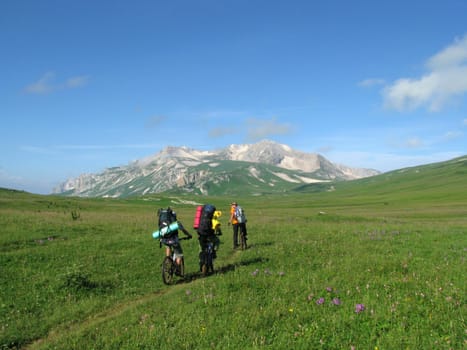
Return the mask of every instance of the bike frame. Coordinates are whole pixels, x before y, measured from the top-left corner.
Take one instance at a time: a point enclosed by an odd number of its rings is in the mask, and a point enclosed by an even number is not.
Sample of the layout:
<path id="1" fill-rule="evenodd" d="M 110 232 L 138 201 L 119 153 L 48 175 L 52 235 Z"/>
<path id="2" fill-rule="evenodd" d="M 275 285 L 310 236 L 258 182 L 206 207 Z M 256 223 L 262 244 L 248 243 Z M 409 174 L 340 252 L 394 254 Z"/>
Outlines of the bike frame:
<path id="1" fill-rule="evenodd" d="M 162 276 L 163 282 L 167 285 L 173 284 L 174 280 L 173 276 L 178 270 L 183 279 L 184 273 L 184 256 L 180 257 L 180 265 L 176 264 L 175 250 L 173 245 L 164 245 L 170 249 L 170 254 L 165 256 L 162 263 Z M 179 240 L 186 240 L 190 238 L 184 236 L 183 238 L 179 238 Z"/>

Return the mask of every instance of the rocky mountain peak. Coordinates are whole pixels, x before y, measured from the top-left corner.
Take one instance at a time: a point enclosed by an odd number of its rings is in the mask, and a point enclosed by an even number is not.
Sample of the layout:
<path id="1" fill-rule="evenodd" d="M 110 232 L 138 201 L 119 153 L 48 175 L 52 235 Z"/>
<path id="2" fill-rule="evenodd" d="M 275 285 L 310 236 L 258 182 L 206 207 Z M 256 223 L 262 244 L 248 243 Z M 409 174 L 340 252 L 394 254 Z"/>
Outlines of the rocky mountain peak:
<path id="1" fill-rule="evenodd" d="M 233 144 L 225 148 L 214 151 L 202 151 L 185 147 L 167 146 L 158 153 L 131 163 L 127 166 L 113 167 L 105 170 L 99 174 L 83 174 L 76 178 L 68 180 L 58 186 L 54 192 L 85 196 L 107 196 L 118 197 L 160 192 L 176 189 L 180 191 L 195 192 L 202 194 L 209 194 L 209 188 L 215 188 L 219 191 L 229 191 L 231 187 L 235 185 L 233 180 L 239 175 L 242 179 L 252 177 L 247 183 L 257 183 L 254 188 L 263 187 L 268 190 L 272 188 L 281 191 L 279 184 L 287 188 L 294 184 L 353 179 L 375 175 L 377 171 L 369 169 L 355 169 L 341 165 L 334 164 L 317 153 L 307 153 L 295 150 L 288 146 L 268 140 L 264 140 L 254 144 Z M 232 167 L 229 162 L 241 162 L 239 165 Z"/>

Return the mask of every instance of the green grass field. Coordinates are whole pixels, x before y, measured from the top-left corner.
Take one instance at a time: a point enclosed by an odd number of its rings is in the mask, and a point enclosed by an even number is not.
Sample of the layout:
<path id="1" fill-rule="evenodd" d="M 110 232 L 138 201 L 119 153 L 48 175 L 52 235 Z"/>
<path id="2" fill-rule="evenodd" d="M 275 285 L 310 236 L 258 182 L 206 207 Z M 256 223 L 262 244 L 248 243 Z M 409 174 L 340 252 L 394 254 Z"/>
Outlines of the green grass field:
<path id="1" fill-rule="evenodd" d="M 467 178 L 465 161 L 456 165 L 433 169 L 423 168 L 427 175 L 413 179 L 412 171 L 344 184 L 330 192 L 308 192 L 270 196 L 235 198 L 247 211 L 250 249 L 233 252 L 231 228 L 227 226 L 228 204 L 233 198 L 211 197 L 187 197 L 169 198 L 158 196 L 124 200 L 85 199 L 33 195 L 0 189 L 0 348 L 5 349 L 414 349 L 467 349 L 466 301 L 467 197 L 461 185 Z M 186 262 L 186 280 L 171 286 L 162 284 L 160 265 L 164 252 L 150 234 L 156 229 L 156 209 L 171 204 L 186 227 L 191 227 L 195 209 L 195 202 L 211 202 L 224 212 L 222 244 L 215 264 L 216 274 L 204 278 L 199 274 L 197 262 L 198 240 L 182 241 Z"/>

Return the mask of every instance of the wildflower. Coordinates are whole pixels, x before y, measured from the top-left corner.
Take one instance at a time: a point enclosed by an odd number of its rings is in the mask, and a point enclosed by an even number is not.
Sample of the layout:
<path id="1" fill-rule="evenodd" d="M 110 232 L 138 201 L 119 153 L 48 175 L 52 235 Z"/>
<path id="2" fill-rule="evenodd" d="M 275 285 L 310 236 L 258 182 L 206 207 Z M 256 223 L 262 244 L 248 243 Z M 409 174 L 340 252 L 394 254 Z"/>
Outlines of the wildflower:
<path id="1" fill-rule="evenodd" d="M 314 297 L 314 294 L 312 293 L 310 293 L 307 298 L 309 300 L 307 301 L 311 301 Z"/>
<path id="2" fill-rule="evenodd" d="M 251 273 L 253 277 L 254 276 L 258 276 L 257 275 L 259 271 L 259 269 L 256 269 L 255 271 Z"/>
<path id="3" fill-rule="evenodd" d="M 289 308 L 288 312 L 289 311 L 291 313 L 295 312 L 294 311 L 294 309 L 293 308 Z"/>
<path id="4" fill-rule="evenodd" d="M 320 297 L 316 302 L 317 305 L 322 305 L 325 301 L 326 300 L 322 297 Z"/>
<path id="5" fill-rule="evenodd" d="M 285 274 L 285 272 L 281 271 L 277 274 L 279 274 L 279 276 L 284 276 Z"/>
<path id="6" fill-rule="evenodd" d="M 334 298 L 332 301 L 333 304 L 336 305 L 340 305 L 341 303 L 340 299 L 338 298 Z"/>
<path id="7" fill-rule="evenodd" d="M 185 292 L 187 296 L 188 296 L 192 294 L 192 291 L 190 290 L 186 290 L 186 292 Z"/>
<path id="8" fill-rule="evenodd" d="M 327 292 L 331 293 L 333 291 L 332 287 L 327 287 L 326 290 Z"/>
<path id="9" fill-rule="evenodd" d="M 356 304 L 355 311 L 356 313 L 360 313 L 364 311 L 365 309 L 365 308 L 364 304 Z"/>

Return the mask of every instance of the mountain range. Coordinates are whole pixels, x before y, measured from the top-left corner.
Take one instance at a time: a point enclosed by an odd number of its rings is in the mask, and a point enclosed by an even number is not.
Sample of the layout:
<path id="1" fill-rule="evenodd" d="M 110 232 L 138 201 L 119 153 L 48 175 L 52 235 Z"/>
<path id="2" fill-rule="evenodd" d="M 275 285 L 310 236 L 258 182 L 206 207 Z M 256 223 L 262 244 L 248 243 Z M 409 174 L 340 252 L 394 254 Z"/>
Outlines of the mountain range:
<path id="1" fill-rule="evenodd" d="M 55 194 L 90 197 L 126 197 L 165 192 L 176 193 L 189 193 L 202 195 L 241 194 L 259 195 L 267 193 L 285 192 L 306 184 L 351 180 L 378 175 L 379 171 L 372 169 L 353 168 L 343 165 L 333 163 L 319 154 L 301 152 L 286 145 L 267 140 L 252 144 L 233 144 L 225 148 L 211 151 L 202 151 L 189 148 L 168 146 L 155 155 L 131 162 L 127 165 L 108 168 L 98 174 L 85 174 L 66 180 L 54 189 Z"/>

